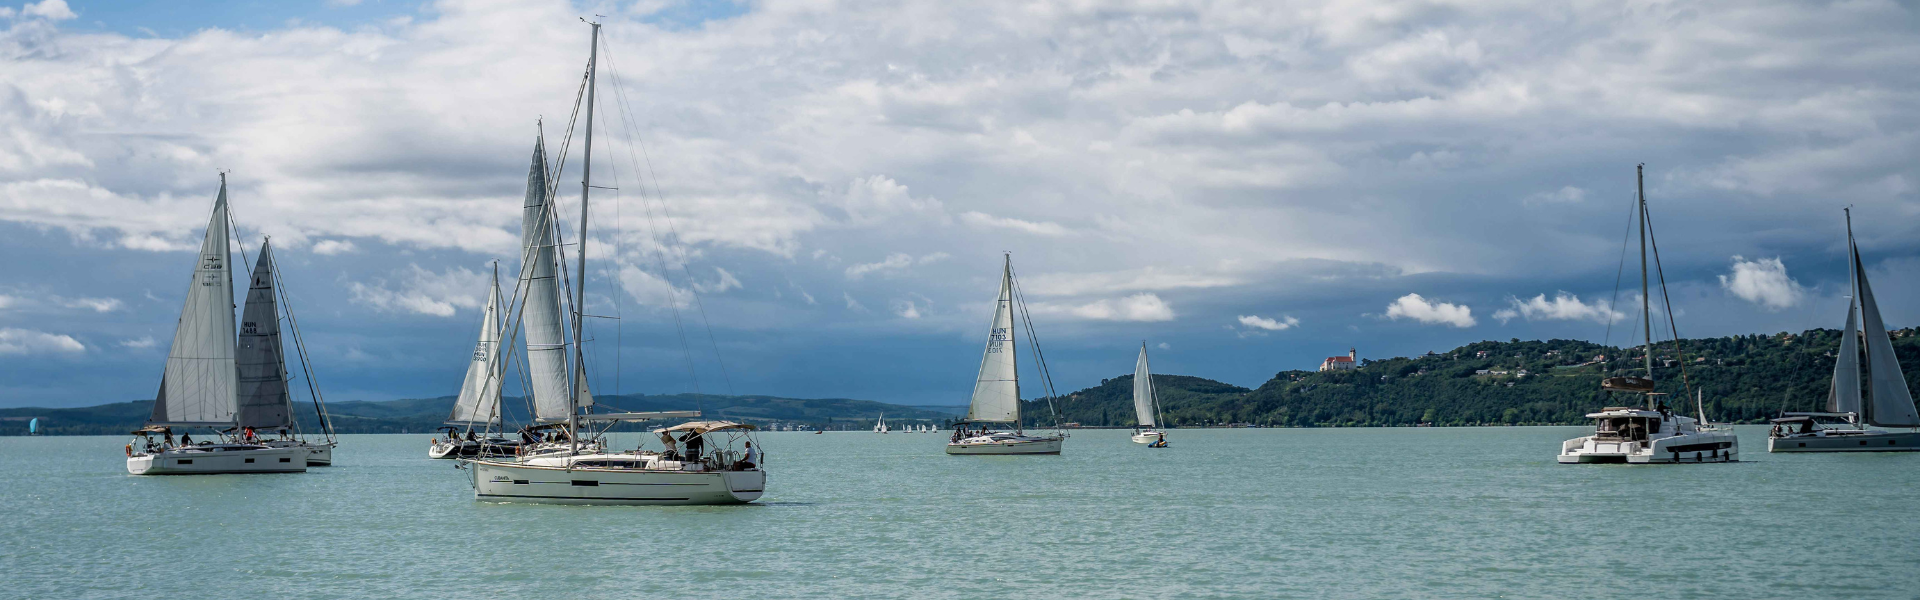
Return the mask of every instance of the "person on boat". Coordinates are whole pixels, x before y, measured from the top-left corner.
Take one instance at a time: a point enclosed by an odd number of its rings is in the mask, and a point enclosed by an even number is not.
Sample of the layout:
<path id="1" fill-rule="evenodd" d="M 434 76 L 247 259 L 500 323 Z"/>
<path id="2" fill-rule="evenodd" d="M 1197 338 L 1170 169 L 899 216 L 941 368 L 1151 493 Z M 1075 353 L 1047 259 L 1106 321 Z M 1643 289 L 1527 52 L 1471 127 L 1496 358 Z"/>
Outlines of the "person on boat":
<path id="1" fill-rule="evenodd" d="M 660 439 L 664 447 L 663 454 L 663 458 L 667 460 L 679 460 L 679 453 L 677 449 L 675 438 L 668 432 L 662 431 L 660 434 Z"/>
<path id="2" fill-rule="evenodd" d="M 183 433 L 181 437 L 180 444 L 182 446 L 189 446 L 193 444 L 189 433 Z"/>
<path id="3" fill-rule="evenodd" d="M 174 445 L 174 440 L 172 435 L 170 431 L 163 432 L 165 445 L 170 447 Z"/>
<path id="4" fill-rule="evenodd" d="M 686 436 L 681 439 L 686 449 L 686 455 L 685 460 L 697 462 L 701 460 L 704 443 L 702 436 L 694 432 L 689 432 Z"/>
<path id="5" fill-rule="evenodd" d="M 251 427 L 247 427 L 243 429 L 243 440 L 247 442 L 254 442 L 256 439 L 255 430 Z"/>
<path id="6" fill-rule="evenodd" d="M 745 443 L 745 455 L 741 460 L 734 463 L 733 470 L 746 470 L 754 468 L 759 460 L 759 451 L 753 447 L 752 443 L 749 441 Z"/>
<path id="7" fill-rule="evenodd" d="M 466 435 L 466 441 L 471 442 L 477 441 L 477 438 L 475 434 L 472 430 L 469 430 Z"/>

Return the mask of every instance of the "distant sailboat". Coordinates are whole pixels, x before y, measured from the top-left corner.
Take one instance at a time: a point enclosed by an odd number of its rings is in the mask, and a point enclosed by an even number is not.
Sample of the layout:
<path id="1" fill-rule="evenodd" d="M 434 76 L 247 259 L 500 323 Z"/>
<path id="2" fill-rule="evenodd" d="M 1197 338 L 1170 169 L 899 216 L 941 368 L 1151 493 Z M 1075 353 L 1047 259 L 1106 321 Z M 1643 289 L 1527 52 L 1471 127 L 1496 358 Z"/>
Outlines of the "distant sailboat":
<path id="1" fill-rule="evenodd" d="M 1602 389 L 1610 393 L 1643 394 L 1645 407 L 1608 407 L 1585 416 L 1595 420 L 1594 434 L 1564 441 L 1556 460 L 1563 464 L 1600 463 L 1629 463 L 1732 462 L 1738 459 L 1738 438 L 1731 430 L 1706 425 L 1704 411 L 1697 419 L 1676 414 L 1661 398 L 1667 394 L 1656 391 L 1653 357 L 1655 350 L 1648 245 L 1652 241 L 1650 216 L 1644 190 L 1643 168 L 1636 168 L 1638 192 L 1635 202 L 1640 238 L 1642 323 L 1645 346 L 1645 377 L 1624 376 L 1608 377 L 1602 381 Z M 1665 315 L 1671 327 L 1674 312 L 1669 305 Z M 1651 258 L 1658 260 L 1656 243 Z M 1665 297 L 1665 284 L 1662 278 L 1661 291 Z"/>
<path id="2" fill-rule="evenodd" d="M 1026 314 L 1024 303 L 1019 303 L 1009 255 L 1003 264 L 1003 277 L 980 368 L 967 415 L 946 448 L 946 453 L 956 455 L 993 455 L 1060 454 L 1065 436 L 1064 432 L 1038 436 L 1026 435 L 1021 424 L 1021 406 L 1016 355 L 1015 313 Z M 1013 432 L 990 431 L 994 425 L 1012 424 Z M 1033 326 L 1027 321 L 1027 332 L 1031 340 Z M 1045 364 L 1038 365 L 1044 378 Z M 964 425 L 975 425 L 978 429 L 969 430 Z M 1040 355 L 1036 352 L 1036 363 Z"/>
<path id="3" fill-rule="evenodd" d="M 1157 397 L 1150 373 L 1147 349 L 1144 341 L 1137 359 L 1133 390 L 1133 397 L 1136 414 L 1137 424 L 1131 439 L 1134 443 L 1148 444 L 1152 447 L 1159 448 L 1167 447 L 1165 432 L 1156 429 L 1160 423 Z"/>
<path id="4" fill-rule="evenodd" d="M 875 425 L 872 430 L 872 432 L 885 434 L 891 432 L 884 419 L 884 414 L 883 412 L 877 420 Z"/>
<path id="5" fill-rule="evenodd" d="M 139 438 L 126 445 L 127 469 L 132 474 L 181 474 L 303 472 L 307 469 L 307 449 L 281 448 L 221 439 L 219 431 L 232 431 L 238 423 L 239 404 L 232 275 L 230 270 L 229 223 L 225 175 L 211 213 L 152 411 L 145 427 L 133 433 Z M 189 431 L 183 431 L 178 445 L 174 442 L 173 429 L 204 428 L 213 430 L 206 441 L 190 445 Z"/>
<path id="6" fill-rule="evenodd" d="M 37 417 L 30 420 L 29 425 L 29 435 L 41 435 L 38 418 Z"/>
<path id="7" fill-rule="evenodd" d="M 1920 428 L 1920 418 L 1883 321 L 1852 234 L 1850 209 L 1846 210 L 1850 277 L 1853 290 L 1828 395 L 1827 412 L 1786 413 L 1774 423 L 1769 439 L 1769 452 L 1847 452 L 1920 451 Z M 1819 419 L 1843 420 L 1848 426 L 1820 427 Z M 1862 396 L 1862 350 L 1866 359 L 1866 396 Z M 1911 428 L 1910 432 L 1868 428 L 1868 426 Z M 1860 327 L 1856 329 L 1856 315 L 1860 316 Z"/>
<path id="8" fill-rule="evenodd" d="M 523 442 L 520 438 L 501 435 L 498 428 L 502 424 L 501 393 L 503 383 L 501 303 L 502 299 L 497 265 L 491 283 L 480 329 L 456 403 L 442 429 L 448 436 L 443 439 L 437 438 L 430 444 L 429 457 L 436 459 L 484 456 L 510 456 L 518 453 Z"/>

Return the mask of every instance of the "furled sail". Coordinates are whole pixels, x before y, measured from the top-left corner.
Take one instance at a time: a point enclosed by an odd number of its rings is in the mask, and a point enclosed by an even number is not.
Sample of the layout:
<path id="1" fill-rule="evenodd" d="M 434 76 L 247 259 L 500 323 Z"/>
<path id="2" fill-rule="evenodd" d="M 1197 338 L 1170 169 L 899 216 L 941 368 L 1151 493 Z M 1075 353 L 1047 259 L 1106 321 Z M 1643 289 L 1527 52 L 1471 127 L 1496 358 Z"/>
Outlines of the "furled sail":
<path id="1" fill-rule="evenodd" d="M 1156 425 L 1154 410 L 1153 391 L 1146 347 L 1143 342 L 1137 361 L 1133 385 L 1133 397 L 1136 410 L 1137 422 L 1141 427 L 1152 427 Z"/>
<path id="2" fill-rule="evenodd" d="M 251 282 L 242 314 L 235 357 L 237 372 L 237 410 L 235 419 L 238 426 L 265 429 L 291 427 L 294 423 L 278 320 L 274 265 L 269 241 L 263 244 L 251 276 Z"/>
<path id="3" fill-rule="evenodd" d="M 162 381 L 149 422 L 158 425 L 230 425 L 234 422 L 236 399 L 235 336 L 232 276 L 229 270 L 229 250 L 227 188 L 223 177 L 170 349 Z"/>
<path id="4" fill-rule="evenodd" d="M 1862 413 L 1862 404 L 1859 357 L 1858 332 L 1856 325 L 1857 308 L 1855 303 L 1850 301 L 1844 330 L 1835 364 L 1827 410 L 1836 413 Z"/>
<path id="5" fill-rule="evenodd" d="M 446 423 L 472 425 L 496 424 L 500 422 L 500 395 L 503 380 L 499 357 L 501 329 L 499 314 L 499 299 L 501 295 L 497 273 L 491 285 L 478 338 L 455 406 Z"/>
<path id="6" fill-rule="evenodd" d="M 525 330 L 527 364 L 536 420 L 549 422 L 567 419 L 575 403 L 569 400 L 567 353 L 557 270 L 554 212 L 550 200 L 543 140 L 537 139 L 528 176 L 523 216 L 523 255 L 525 259 L 520 276 L 527 294 L 522 306 L 522 320 Z"/>
<path id="7" fill-rule="evenodd" d="M 1015 354 L 1010 258 L 1003 271 L 1003 278 L 984 354 L 966 419 L 973 422 L 1017 422 L 1019 418 L 1019 393 Z"/>
<path id="8" fill-rule="evenodd" d="M 1868 389 L 1872 400 L 1866 412 L 1866 422 L 1871 425 L 1886 427 L 1920 427 L 1920 418 L 1903 375 L 1856 248 L 1851 248 L 1856 290 L 1861 311 L 1869 374 Z"/>

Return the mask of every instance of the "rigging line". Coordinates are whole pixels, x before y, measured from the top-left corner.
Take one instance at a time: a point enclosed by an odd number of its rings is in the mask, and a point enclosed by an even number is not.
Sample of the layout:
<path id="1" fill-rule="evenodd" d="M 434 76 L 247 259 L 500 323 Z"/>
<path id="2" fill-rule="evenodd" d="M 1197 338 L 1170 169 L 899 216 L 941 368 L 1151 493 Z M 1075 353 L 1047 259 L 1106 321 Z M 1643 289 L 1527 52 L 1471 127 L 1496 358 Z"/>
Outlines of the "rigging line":
<path id="1" fill-rule="evenodd" d="M 1043 384 L 1046 388 L 1048 405 L 1054 419 L 1054 429 L 1060 429 L 1060 412 L 1055 403 L 1056 390 L 1050 375 L 1050 371 L 1044 360 L 1044 355 L 1037 340 L 1037 338 L 1024 297 L 1023 291 L 1009 263 L 1009 278 L 1012 282 L 1012 295 L 1017 299 L 1022 317 L 1029 340 L 1030 350 L 1033 354 L 1040 373 Z"/>
<path id="2" fill-rule="evenodd" d="M 274 279 L 276 293 L 280 296 L 281 303 L 293 335 L 295 348 L 300 360 L 303 374 L 322 426 L 323 434 L 330 443 L 335 441 L 336 435 L 331 423 L 330 413 L 326 410 L 323 398 L 318 389 L 317 381 L 310 363 L 310 356 L 304 345 L 304 339 L 291 305 L 291 296 L 281 276 L 276 260 L 270 257 L 269 262 L 270 273 Z"/>
<path id="3" fill-rule="evenodd" d="M 1623 235 L 1623 241 L 1616 273 L 1616 284 L 1607 310 L 1612 311 L 1617 307 L 1619 293 L 1623 279 L 1624 269 L 1624 261 L 1630 242 L 1633 229 L 1632 218 L 1637 207 L 1632 207 L 1628 213 L 1629 219 Z M 1603 345 L 1611 345 L 1611 330 L 1615 320 L 1610 311 L 1607 324 L 1606 335 L 1603 339 Z M 1601 370 L 1605 370 L 1604 363 Z"/>
<path id="4" fill-rule="evenodd" d="M 690 286 L 689 293 L 693 298 L 715 355 L 716 363 L 721 373 L 729 394 L 735 393 L 727 371 L 702 300 L 697 290 L 692 288 L 692 276 L 687 267 L 688 263 L 686 252 L 672 217 L 657 175 L 654 171 L 649 152 L 642 137 L 633 132 L 631 103 L 627 101 L 618 71 L 609 48 L 609 70 L 615 82 L 617 100 L 627 113 L 626 122 L 630 138 L 635 140 L 640 148 L 645 159 L 649 176 L 652 180 L 655 188 L 655 196 L 661 205 L 662 213 L 668 225 L 676 251 L 680 254 L 680 264 Z"/>
<path id="5" fill-rule="evenodd" d="M 1687 371 L 1685 350 L 1681 343 L 1677 331 L 1677 324 L 1664 276 L 1664 271 L 1659 258 L 1657 239 L 1652 229 L 1652 221 L 1649 209 L 1642 208 L 1646 211 L 1646 225 L 1648 229 L 1648 236 L 1652 249 L 1656 273 L 1661 286 L 1663 304 L 1666 308 L 1673 348 L 1679 361 L 1683 390 L 1690 396 L 1693 392 Z M 1649 341 L 1649 353 L 1653 342 Z"/>

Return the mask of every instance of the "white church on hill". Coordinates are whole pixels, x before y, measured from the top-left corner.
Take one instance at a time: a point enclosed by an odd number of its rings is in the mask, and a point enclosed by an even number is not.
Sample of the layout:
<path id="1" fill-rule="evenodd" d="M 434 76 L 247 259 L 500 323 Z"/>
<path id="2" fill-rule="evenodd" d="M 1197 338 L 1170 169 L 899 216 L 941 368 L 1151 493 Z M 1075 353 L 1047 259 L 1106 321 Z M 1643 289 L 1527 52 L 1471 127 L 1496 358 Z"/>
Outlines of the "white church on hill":
<path id="1" fill-rule="evenodd" d="M 1343 370 L 1352 370 L 1357 368 L 1357 352 L 1354 348 L 1350 348 L 1348 356 L 1334 356 L 1326 358 L 1319 368 L 1320 372 Z"/>

